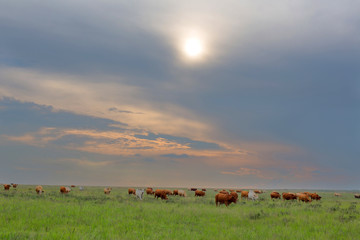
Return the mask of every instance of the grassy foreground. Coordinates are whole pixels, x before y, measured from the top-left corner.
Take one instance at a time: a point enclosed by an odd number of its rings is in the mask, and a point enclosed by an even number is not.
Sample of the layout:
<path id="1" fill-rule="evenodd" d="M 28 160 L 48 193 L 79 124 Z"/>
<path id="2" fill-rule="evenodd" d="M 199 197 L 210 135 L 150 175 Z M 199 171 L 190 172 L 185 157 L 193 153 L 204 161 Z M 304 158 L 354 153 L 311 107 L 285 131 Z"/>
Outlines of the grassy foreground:
<path id="1" fill-rule="evenodd" d="M 360 239 L 360 200 L 354 198 L 351 193 L 342 193 L 341 197 L 337 198 L 333 196 L 333 192 L 317 192 L 323 197 L 321 201 L 309 203 L 274 201 L 270 200 L 269 192 L 260 195 L 260 200 L 256 202 L 246 201 L 240 201 L 235 205 L 216 207 L 214 201 L 215 191 L 207 190 L 205 198 L 196 198 L 189 190 L 187 199 L 176 196 L 170 196 L 168 201 L 159 200 L 147 195 L 142 202 L 133 196 L 128 196 L 126 188 L 114 188 L 110 195 L 104 195 L 102 187 L 86 187 L 84 191 L 79 191 L 76 187 L 67 195 L 60 195 L 58 186 L 43 186 L 46 194 L 38 196 L 35 192 L 35 186 L 19 186 L 17 190 L 13 189 L 9 191 L 0 190 L 0 239 L 155 239 L 274 239 Z"/>

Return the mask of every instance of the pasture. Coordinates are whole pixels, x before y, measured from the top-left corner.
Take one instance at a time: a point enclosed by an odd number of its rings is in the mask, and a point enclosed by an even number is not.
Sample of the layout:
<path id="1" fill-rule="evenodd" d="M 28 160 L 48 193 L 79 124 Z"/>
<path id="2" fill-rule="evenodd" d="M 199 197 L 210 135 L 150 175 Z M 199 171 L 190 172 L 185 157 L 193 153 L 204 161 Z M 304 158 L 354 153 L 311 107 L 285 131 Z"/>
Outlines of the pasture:
<path id="1" fill-rule="evenodd" d="M 270 190 L 260 195 L 259 201 L 239 200 L 237 204 L 232 204 L 228 207 L 222 205 L 216 208 L 214 200 L 215 192 L 209 188 L 204 197 L 194 197 L 194 193 L 186 189 L 188 196 L 184 198 L 177 196 L 169 196 L 169 200 L 154 199 L 152 195 L 144 195 L 144 200 L 140 201 L 133 195 L 128 195 L 127 188 L 113 187 L 111 194 L 105 195 L 102 187 L 87 187 L 82 191 L 75 187 L 69 194 L 59 194 L 59 186 L 43 186 L 45 191 L 44 195 L 36 195 L 35 186 L 19 185 L 18 189 L 0 190 L 0 239 L 155 239 L 217 239 L 360 239 L 360 199 L 355 199 L 352 192 L 342 192 L 342 197 L 335 197 L 333 192 L 317 191 L 322 197 L 322 201 L 307 203 L 294 201 L 270 200 Z M 300 190 L 291 190 L 295 192 Z"/>

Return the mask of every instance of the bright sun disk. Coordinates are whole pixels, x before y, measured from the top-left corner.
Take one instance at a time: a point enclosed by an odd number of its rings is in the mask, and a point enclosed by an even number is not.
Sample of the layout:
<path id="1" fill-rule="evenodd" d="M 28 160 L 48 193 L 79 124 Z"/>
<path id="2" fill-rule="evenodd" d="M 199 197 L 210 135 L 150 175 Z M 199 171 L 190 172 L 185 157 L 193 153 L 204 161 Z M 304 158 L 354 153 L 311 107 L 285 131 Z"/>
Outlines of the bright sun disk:
<path id="1" fill-rule="evenodd" d="M 203 51 L 203 47 L 202 43 L 199 39 L 195 38 L 190 38 L 185 41 L 184 50 L 186 55 L 190 57 L 197 57 L 201 55 Z"/>

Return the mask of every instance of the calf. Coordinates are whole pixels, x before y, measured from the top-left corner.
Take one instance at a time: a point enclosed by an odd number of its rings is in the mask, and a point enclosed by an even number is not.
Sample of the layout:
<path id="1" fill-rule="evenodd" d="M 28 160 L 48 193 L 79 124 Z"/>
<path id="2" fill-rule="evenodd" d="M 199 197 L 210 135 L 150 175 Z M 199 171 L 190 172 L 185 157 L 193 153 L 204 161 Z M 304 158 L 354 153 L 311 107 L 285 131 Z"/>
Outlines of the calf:
<path id="1" fill-rule="evenodd" d="M 280 193 L 276 192 L 272 192 L 270 195 L 272 200 L 273 199 L 275 198 L 276 199 L 281 199 L 281 197 Z"/>
<path id="2" fill-rule="evenodd" d="M 4 186 L 4 190 L 9 190 L 11 186 L 12 185 L 6 184 L 2 185 Z"/>
<path id="3" fill-rule="evenodd" d="M 112 189 L 113 188 L 111 188 L 107 187 L 109 188 L 104 188 L 104 194 L 109 195 L 111 193 Z"/>
<path id="4" fill-rule="evenodd" d="M 167 197 L 167 195 L 165 191 L 166 190 L 160 189 L 156 189 L 154 193 L 154 198 L 157 198 L 158 200 L 159 197 L 164 200 L 165 200 L 169 199 Z"/>
<path id="5" fill-rule="evenodd" d="M 143 195 L 145 191 L 144 189 L 136 189 L 136 197 L 140 199 L 141 201 L 143 199 Z"/>
<path id="6" fill-rule="evenodd" d="M 135 195 L 136 191 L 134 188 L 129 188 L 128 190 L 128 194 L 132 194 Z"/>
<path id="7" fill-rule="evenodd" d="M 306 194 L 300 194 L 297 196 L 298 200 L 298 201 L 309 202 L 311 202 L 311 198 Z"/>

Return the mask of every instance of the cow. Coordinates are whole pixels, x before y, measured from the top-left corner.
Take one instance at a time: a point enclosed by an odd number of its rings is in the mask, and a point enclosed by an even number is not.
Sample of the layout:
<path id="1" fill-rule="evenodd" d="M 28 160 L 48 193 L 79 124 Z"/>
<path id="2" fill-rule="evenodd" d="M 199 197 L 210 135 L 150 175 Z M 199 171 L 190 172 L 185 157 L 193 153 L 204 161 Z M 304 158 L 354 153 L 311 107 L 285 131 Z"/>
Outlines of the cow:
<path id="1" fill-rule="evenodd" d="M 334 196 L 336 197 L 340 197 L 342 195 L 340 193 L 336 193 L 335 191 Z"/>
<path id="2" fill-rule="evenodd" d="M 6 184 L 2 185 L 4 186 L 4 190 L 9 190 L 11 186 L 12 185 Z"/>
<path id="3" fill-rule="evenodd" d="M 173 192 L 170 190 L 166 189 L 164 190 L 166 194 L 167 195 L 173 195 Z"/>
<path id="4" fill-rule="evenodd" d="M 147 188 L 146 190 L 146 194 L 149 195 L 155 194 L 154 193 L 154 192 L 152 188 Z"/>
<path id="5" fill-rule="evenodd" d="M 196 188 L 190 188 L 191 191 L 196 191 L 198 189 Z"/>
<path id="6" fill-rule="evenodd" d="M 248 194 L 248 199 L 250 199 L 254 201 L 258 199 L 258 195 L 252 190 L 250 190 Z"/>
<path id="7" fill-rule="evenodd" d="M 299 194 L 298 196 L 297 194 L 298 201 L 309 202 L 311 202 L 312 201 L 310 197 L 306 194 Z"/>
<path id="8" fill-rule="evenodd" d="M 109 188 L 104 188 L 104 194 L 109 195 L 111 193 L 112 189 L 113 188 L 111 188 L 107 187 Z"/>
<path id="9" fill-rule="evenodd" d="M 283 192 L 282 194 L 283 200 L 296 200 L 297 198 L 296 194 L 295 193 L 287 192 L 289 193 Z"/>
<path id="10" fill-rule="evenodd" d="M 136 190 L 133 188 L 129 188 L 128 190 L 128 194 L 132 194 L 135 195 Z"/>
<path id="11" fill-rule="evenodd" d="M 143 195 L 145 191 L 144 189 L 136 189 L 136 197 L 140 199 L 141 200 L 143 200 Z"/>
<path id="12" fill-rule="evenodd" d="M 279 192 L 273 192 L 270 194 L 272 200 L 273 199 L 275 198 L 276 199 L 281 199 L 281 196 Z"/>
<path id="13" fill-rule="evenodd" d="M 197 196 L 201 197 L 205 196 L 205 192 L 204 192 L 200 190 L 196 190 L 195 192 L 195 196 Z"/>
<path id="14" fill-rule="evenodd" d="M 312 193 L 310 197 L 311 197 L 312 200 L 318 200 L 316 201 L 321 200 L 321 196 L 320 196 L 316 193 Z"/>
<path id="15" fill-rule="evenodd" d="M 237 202 L 238 198 L 238 194 L 234 191 L 229 194 L 232 196 L 233 196 L 234 202 L 235 204 Z"/>
<path id="16" fill-rule="evenodd" d="M 354 194 L 355 199 L 356 198 L 360 198 L 360 194 Z"/>
<path id="17" fill-rule="evenodd" d="M 204 188 L 201 190 L 205 192 L 207 190 Z"/>
<path id="18" fill-rule="evenodd" d="M 218 206 L 222 204 L 225 204 L 227 206 L 232 203 L 236 203 L 236 199 L 234 195 L 228 193 L 226 194 L 222 193 L 218 193 L 217 195 L 216 193 L 215 200 L 216 206 Z"/>
<path id="19" fill-rule="evenodd" d="M 38 185 L 35 190 L 37 194 L 41 195 L 44 191 L 42 186 Z"/>
<path id="20" fill-rule="evenodd" d="M 65 194 L 69 193 L 71 190 L 71 189 L 67 187 L 61 186 L 60 189 L 60 193 Z"/>
<path id="21" fill-rule="evenodd" d="M 312 193 L 308 192 L 304 192 L 301 194 L 304 194 L 308 196 L 308 197 L 312 197 L 311 196 Z"/>
<path id="22" fill-rule="evenodd" d="M 225 190 L 222 190 L 218 193 L 228 194 L 229 192 Z"/>
<path id="23" fill-rule="evenodd" d="M 75 188 L 76 186 L 75 185 L 71 185 L 71 188 Z"/>
<path id="24" fill-rule="evenodd" d="M 235 192 L 235 190 L 233 189 L 228 190 L 231 192 Z"/>
<path id="25" fill-rule="evenodd" d="M 17 188 L 18 184 L 12 184 L 13 189 L 14 188 Z"/>
<path id="26" fill-rule="evenodd" d="M 264 192 L 261 190 L 255 190 L 253 191 L 257 194 L 262 194 Z"/>
<path id="27" fill-rule="evenodd" d="M 178 195 L 184 197 L 186 197 L 186 192 L 183 190 L 178 190 Z"/>
<path id="28" fill-rule="evenodd" d="M 237 193 L 241 193 L 243 191 L 241 190 L 236 190 Z"/>
<path id="29" fill-rule="evenodd" d="M 173 195 L 176 195 L 174 196 L 178 195 L 178 190 L 176 189 L 174 190 L 173 191 Z"/>
<path id="30" fill-rule="evenodd" d="M 246 191 L 241 191 L 241 199 L 246 198 L 244 199 L 248 199 L 248 193 L 250 192 Z"/>
<path id="31" fill-rule="evenodd" d="M 165 190 L 161 189 L 156 189 L 154 193 L 154 198 L 157 198 L 158 200 L 159 197 L 164 200 L 167 200 L 168 198 L 166 194 Z"/>

